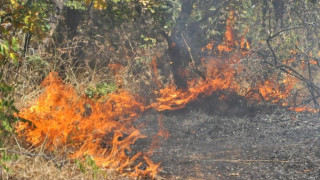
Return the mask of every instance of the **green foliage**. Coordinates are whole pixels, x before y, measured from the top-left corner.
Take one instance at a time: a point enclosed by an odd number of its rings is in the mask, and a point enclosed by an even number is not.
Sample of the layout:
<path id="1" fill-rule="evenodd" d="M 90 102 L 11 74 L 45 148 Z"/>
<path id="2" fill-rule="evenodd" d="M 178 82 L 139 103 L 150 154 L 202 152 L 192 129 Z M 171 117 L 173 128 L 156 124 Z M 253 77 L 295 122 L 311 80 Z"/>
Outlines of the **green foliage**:
<path id="1" fill-rule="evenodd" d="M 146 37 L 143 35 L 141 35 L 142 40 L 142 44 L 139 46 L 142 47 L 144 49 L 151 47 L 154 47 L 156 45 L 157 41 L 155 38 L 150 37 Z"/>
<path id="2" fill-rule="evenodd" d="M 82 173 L 88 173 L 88 172 L 92 173 L 92 178 L 95 179 L 97 178 L 98 174 L 102 173 L 101 172 L 100 168 L 97 165 L 92 157 L 88 155 L 86 155 L 84 159 L 85 160 L 80 160 L 76 159 L 75 162 L 79 169 Z"/>
<path id="3" fill-rule="evenodd" d="M 1 150 L 0 159 L 0 168 L 3 168 L 5 171 L 10 172 L 12 171 L 6 166 L 6 163 L 12 161 L 12 160 L 16 160 L 18 159 L 18 155 L 14 153 L 12 154 L 6 152 L 8 151 L 4 150 Z"/>
<path id="4" fill-rule="evenodd" d="M 20 48 L 15 37 L 10 37 L 7 41 L 6 39 L 2 40 L 0 38 L 0 66 L 5 64 L 6 62 L 10 62 L 16 65 L 18 64 L 19 56 L 18 52 Z"/>
<path id="5" fill-rule="evenodd" d="M 67 7 L 72 8 L 70 9 L 84 10 L 86 9 L 86 7 L 83 2 L 79 1 L 68 0 L 64 2 L 64 5 Z"/>
<path id="6" fill-rule="evenodd" d="M 84 163 L 83 164 L 80 160 L 76 159 L 75 162 L 75 163 L 78 167 L 81 172 L 84 173 L 86 172 L 86 169 Z"/>
<path id="7" fill-rule="evenodd" d="M 29 34 L 34 34 L 35 37 L 42 38 L 46 37 L 46 31 L 49 30 L 48 19 L 53 9 L 52 1 L 46 0 L 33 1 L 17 0 L 2 0 L 0 3 L 0 68 L 9 63 L 18 66 L 20 61 L 22 60 L 22 46 L 27 44 L 22 39 L 23 35 Z M 13 132 L 13 125 L 18 119 L 13 115 L 19 111 L 14 107 L 13 93 L 13 88 L 5 82 L 1 80 L 1 76 L 0 78 L 0 138 L 3 138 Z"/>
<path id="8" fill-rule="evenodd" d="M 46 36 L 45 32 L 50 28 L 48 25 L 48 18 L 50 14 L 53 10 L 52 2 L 45 0 L 35 1 L 37 2 L 29 1 L 7 0 L 3 0 L 0 4 L 0 11 L 1 17 L 0 21 L 2 22 L 0 29 L 1 34 L 0 39 L 11 39 L 11 37 L 17 35 L 14 33 L 19 31 L 17 30 L 22 30 L 23 33 L 33 33 L 37 36 L 42 38 Z"/>
<path id="9" fill-rule="evenodd" d="M 85 93 L 86 93 L 86 95 L 90 98 L 96 97 L 100 97 L 108 94 L 111 93 L 117 89 L 117 87 L 115 83 L 111 83 L 101 82 L 103 83 L 99 83 L 94 87 L 92 87 L 92 86 L 87 89 Z"/>
<path id="10" fill-rule="evenodd" d="M 14 103 L 13 96 L 13 88 L 10 86 L 9 86 L 2 82 L 0 82 L 0 118 L 1 122 L 0 127 L 0 137 L 4 137 L 13 132 L 13 122 L 14 124 L 17 120 L 17 119 L 13 114 L 18 112 L 18 111 L 13 104 Z"/>
<path id="11" fill-rule="evenodd" d="M 29 56 L 26 58 L 27 62 L 30 66 L 31 68 L 35 70 L 39 70 L 43 72 L 46 70 L 49 65 L 49 63 L 47 61 L 43 60 L 43 59 L 40 55 L 36 54 L 33 54 L 35 55 Z"/>

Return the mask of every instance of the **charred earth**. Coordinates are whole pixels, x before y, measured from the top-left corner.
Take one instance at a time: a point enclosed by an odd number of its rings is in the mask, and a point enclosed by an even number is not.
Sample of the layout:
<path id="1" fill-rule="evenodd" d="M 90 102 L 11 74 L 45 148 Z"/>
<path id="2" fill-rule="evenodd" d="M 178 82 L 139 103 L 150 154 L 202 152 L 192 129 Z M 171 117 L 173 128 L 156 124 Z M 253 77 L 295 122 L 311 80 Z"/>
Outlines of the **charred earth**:
<path id="1" fill-rule="evenodd" d="M 300 113 L 289 111 L 283 108 L 273 107 L 263 105 L 259 106 L 251 106 L 242 101 L 217 101 L 217 97 L 213 96 L 193 103 L 181 110 L 160 113 L 153 110 L 148 111 L 143 114 L 139 120 L 139 123 L 148 124 L 141 129 L 141 132 L 149 137 L 155 136 L 159 128 L 157 121 L 160 117 L 170 135 L 168 139 L 160 138 L 159 146 L 154 150 L 152 159 L 157 162 L 161 162 L 162 169 L 159 174 L 166 179 L 259 179 L 316 179 L 320 178 L 320 144 L 319 139 L 320 127 L 318 114 Z M 133 149 L 140 151 L 152 140 L 148 139 L 141 139 L 136 142 Z"/>

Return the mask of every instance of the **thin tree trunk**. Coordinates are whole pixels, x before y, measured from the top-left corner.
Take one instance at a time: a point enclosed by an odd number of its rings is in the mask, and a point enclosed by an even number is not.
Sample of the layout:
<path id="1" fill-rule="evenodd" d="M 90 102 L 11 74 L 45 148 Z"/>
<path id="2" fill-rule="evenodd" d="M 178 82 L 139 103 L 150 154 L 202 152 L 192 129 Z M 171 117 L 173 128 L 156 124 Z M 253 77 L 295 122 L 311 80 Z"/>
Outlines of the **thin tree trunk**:
<path id="1" fill-rule="evenodd" d="M 188 18 L 192 15 L 191 14 L 195 0 L 186 0 L 182 1 L 182 6 L 180 14 L 178 18 L 178 23 L 177 25 L 172 32 L 170 36 L 165 33 L 164 32 L 164 37 L 166 38 L 168 45 L 168 53 L 170 58 L 171 64 L 171 69 L 174 76 L 174 81 L 178 88 L 183 89 L 187 89 L 187 88 L 186 65 L 191 61 L 190 52 L 189 54 L 188 48 L 185 43 L 183 39 L 182 34 L 186 30 L 187 26 L 186 26 Z"/>

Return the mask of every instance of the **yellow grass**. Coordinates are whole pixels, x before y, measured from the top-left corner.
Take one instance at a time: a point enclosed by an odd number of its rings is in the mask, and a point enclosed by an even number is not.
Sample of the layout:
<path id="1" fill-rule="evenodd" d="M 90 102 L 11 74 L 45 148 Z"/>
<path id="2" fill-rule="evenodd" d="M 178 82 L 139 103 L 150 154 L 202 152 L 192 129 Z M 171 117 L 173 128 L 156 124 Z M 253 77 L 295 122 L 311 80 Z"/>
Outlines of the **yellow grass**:
<path id="1" fill-rule="evenodd" d="M 0 167 L 0 179 L 7 180 L 30 180 L 81 180 L 94 179 L 101 180 L 99 179 L 110 180 L 129 180 L 130 178 L 118 174 L 114 171 L 109 169 L 99 168 L 92 166 L 85 162 L 70 160 L 64 158 L 60 155 L 50 156 L 43 152 L 40 148 L 34 149 L 25 149 L 18 144 L 12 137 L 11 139 L 6 142 L 5 148 L 1 148 L 0 159 L 3 163 Z M 3 151 L 7 154 L 12 156 L 8 161 L 3 162 Z M 4 165 L 10 170 L 6 171 L 2 165 Z M 17 158 L 12 157 L 16 154 Z"/>

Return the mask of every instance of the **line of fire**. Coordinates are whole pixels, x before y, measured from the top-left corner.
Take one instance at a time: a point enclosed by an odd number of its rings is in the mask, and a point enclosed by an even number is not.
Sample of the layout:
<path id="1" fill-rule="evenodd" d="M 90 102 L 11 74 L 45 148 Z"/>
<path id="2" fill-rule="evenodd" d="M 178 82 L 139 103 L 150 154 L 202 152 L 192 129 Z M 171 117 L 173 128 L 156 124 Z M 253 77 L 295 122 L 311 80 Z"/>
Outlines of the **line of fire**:
<path id="1" fill-rule="evenodd" d="M 252 33 L 252 29 L 246 28 L 241 34 L 234 29 L 239 15 L 237 11 L 229 9 L 224 25 L 225 30 L 221 36 L 221 41 L 211 40 L 199 49 L 194 49 L 193 43 L 186 31 L 193 27 L 186 27 L 163 36 L 167 43 L 167 51 L 154 55 L 149 64 L 153 88 L 147 97 L 132 91 L 125 86 L 123 74 L 128 68 L 125 64 L 117 63 L 109 63 L 108 67 L 116 79 L 117 90 L 103 96 L 92 98 L 85 94 L 80 94 L 72 84 L 64 81 L 57 72 L 50 72 L 41 84 L 43 91 L 29 106 L 22 108 L 16 116 L 25 120 L 19 122 L 16 127 L 18 138 L 26 142 L 24 146 L 43 147 L 46 153 L 57 153 L 71 160 L 84 159 L 89 156 L 94 160 L 97 166 L 114 170 L 121 175 L 135 179 L 171 179 L 162 177 L 165 172 L 167 162 L 162 162 L 158 150 L 165 148 L 165 144 L 177 136 L 168 123 L 171 113 L 184 113 L 193 107 L 208 106 L 209 111 L 223 111 L 222 116 L 230 113 L 232 106 L 246 106 L 241 108 L 243 117 L 253 112 L 262 114 L 265 109 L 271 110 L 277 108 L 290 113 L 303 113 L 318 115 L 320 108 L 318 102 L 320 95 L 319 79 L 313 73 L 315 68 L 319 66 L 319 59 L 320 51 L 316 54 L 303 54 L 303 50 L 292 49 L 288 58 L 277 57 L 272 42 L 282 31 L 271 34 L 264 43 L 269 47 L 269 57 L 257 56 L 256 50 L 257 44 L 252 44 L 247 35 Z M 187 9 L 182 9 L 181 22 L 192 12 Z M 149 113 L 156 114 L 152 123 L 147 120 L 141 121 Z M 196 136 L 197 132 L 203 132 L 195 128 L 188 130 L 188 134 Z M 212 177 L 199 175 L 196 179 L 211 179 Z M 151 134 L 146 131 L 152 126 L 156 126 Z M 168 77 L 164 79 L 162 73 L 169 70 Z M 229 163 L 241 163 L 241 160 L 230 160 Z M 256 163 L 253 159 L 242 163 Z M 237 171 L 228 175 L 237 177 Z M 256 72 L 258 67 L 262 68 L 261 72 Z M 167 156 L 164 149 L 161 156 Z M 163 62 L 165 55 L 168 60 Z M 251 57 L 255 61 L 248 61 Z M 279 163 L 288 163 L 284 160 Z"/>

